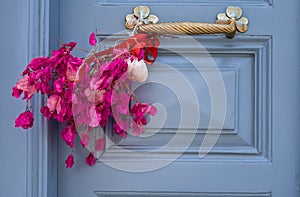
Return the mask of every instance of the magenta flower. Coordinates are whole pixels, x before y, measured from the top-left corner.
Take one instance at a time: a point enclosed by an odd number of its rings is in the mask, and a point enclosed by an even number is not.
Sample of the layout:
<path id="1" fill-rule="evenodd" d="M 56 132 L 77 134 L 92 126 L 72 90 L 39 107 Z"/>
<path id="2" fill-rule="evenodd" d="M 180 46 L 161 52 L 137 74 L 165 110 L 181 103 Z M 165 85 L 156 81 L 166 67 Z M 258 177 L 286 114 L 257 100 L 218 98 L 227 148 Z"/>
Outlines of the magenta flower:
<path id="1" fill-rule="evenodd" d="M 39 70 L 46 64 L 49 58 L 47 57 L 40 57 L 32 59 L 28 66 L 26 67 L 34 71 Z"/>
<path id="2" fill-rule="evenodd" d="M 34 85 L 31 85 L 29 79 L 30 81 L 30 77 L 28 76 L 24 76 L 23 78 L 19 79 L 19 80 L 16 85 L 16 87 L 19 91 L 20 90 L 24 91 L 25 98 L 31 98 L 33 94 L 34 94 L 36 90 Z"/>
<path id="3" fill-rule="evenodd" d="M 55 110 L 56 110 L 58 114 L 60 113 L 61 109 L 61 98 L 56 94 L 55 94 L 51 96 L 47 99 L 47 106 L 49 109 L 52 114 Z"/>
<path id="4" fill-rule="evenodd" d="M 61 93 L 63 90 L 65 83 L 66 85 L 66 81 L 65 77 L 60 77 L 62 78 L 58 78 L 58 79 L 54 81 L 54 88 L 56 92 Z"/>
<path id="5" fill-rule="evenodd" d="M 72 55 L 72 50 L 77 46 L 75 42 L 64 44 L 58 49 L 53 51 L 49 56 L 35 58 L 28 64 L 21 77 L 12 89 L 12 96 L 18 98 L 23 94 L 23 98 L 28 104 L 27 110 L 31 108 L 30 101 L 35 93 L 45 94 L 48 98 L 39 111 L 48 119 L 52 118 L 59 122 L 63 122 L 63 128 L 60 134 L 62 138 L 70 148 L 74 147 L 77 126 L 82 131 L 80 135 L 80 143 L 84 147 L 88 146 L 91 139 L 95 152 L 90 153 L 86 158 L 86 164 L 91 166 L 95 164 L 96 160 L 95 154 L 105 149 L 106 143 L 105 138 L 95 139 L 90 138 L 88 131 L 92 128 L 99 127 L 104 127 L 107 125 L 109 118 L 113 118 L 115 132 L 123 137 L 126 137 L 127 131 L 131 128 L 134 135 L 139 136 L 144 130 L 144 126 L 147 122 L 147 116 L 156 114 L 157 109 L 149 104 L 143 103 L 135 103 L 132 108 L 128 106 L 133 102 L 138 102 L 130 87 L 130 79 L 128 76 L 128 61 L 131 57 L 131 62 L 138 57 L 139 60 L 146 59 L 143 54 L 148 54 L 147 49 L 140 49 L 140 48 L 150 42 L 147 37 L 146 41 L 139 37 L 135 37 L 125 41 L 116 47 L 103 51 L 104 58 L 99 57 L 100 55 L 95 55 L 93 62 Z M 19 115 L 15 122 L 15 126 L 27 129 L 33 126 L 34 118 L 33 113 L 28 110 Z M 66 168 L 72 168 L 74 164 L 74 156 L 69 154 L 65 162 Z M 96 32 L 91 32 L 89 39 L 89 43 L 92 47 L 97 45 Z M 139 45 L 139 46 L 139 50 L 134 51 L 132 46 Z"/>
<path id="6" fill-rule="evenodd" d="M 132 126 L 132 133 L 133 135 L 138 137 L 141 133 L 144 133 L 144 128 L 140 125 L 137 123 L 133 123 Z"/>
<path id="7" fill-rule="evenodd" d="M 74 158 L 72 154 L 69 154 L 65 162 L 66 166 L 66 168 L 72 168 L 74 164 Z"/>
<path id="8" fill-rule="evenodd" d="M 86 164 L 90 166 L 93 166 L 95 163 L 95 158 L 93 153 L 90 153 L 86 159 Z"/>
<path id="9" fill-rule="evenodd" d="M 89 142 L 89 135 L 85 133 L 81 135 L 80 134 L 81 141 L 80 139 L 80 144 L 81 144 L 83 148 L 87 146 Z"/>
<path id="10" fill-rule="evenodd" d="M 116 134 L 121 135 L 124 139 L 127 135 L 127 134 L 125 130 L 121 129 L 121 127 L 116 123 L 115 122 L 113 126 L 115 133 L 118 133 Z"/>
<path id="11" fill-rule="evenodd" d="M 157 111 L 156 107 L 150 105 L 146 103 L 135 103 L 132 108 L 131 111 L 131 112 L 136 118 L 140 118 L 146 115 L 147 113 L 153 116 L 154 115 L 155 115 Z"/>
<path id="12" fill-rule="evenodd" d="M 75 132 L 73 127 L 66 127 L 68 128 L 64 128 L 61 133 L 61 135 L 66 144 L 70 146 L 70 148 L 73 148 L 74 146 L 74 140 L 76 136 L 76 132 Z"/>
<path id="13" fill-rule="evenodd" d="M 51 114 L 50 109 L 46 106 L 42 106 L 40 110 L 40 111 L 44 116 L 45 117 L 46 117 L 48 121 L 51 117 Z"/>
<path id="14" fill-rule="evenodd" d="M 76 79 L 76 74 L 80 66 L 82 65 L 83 61 L 81 58 L 75 57 L 71 57 L 68 61 L 67 65 L 67 69 L 66 74 L 67 80 L 71 81 L 75 81 Z"/>
<path id="15" fill-rule="evenodd" d="M 132 108 L 131 111 L 132 116 L 134 121 L 132 123 L 133 134 L 136 136 L 139 136 L 139 134 L 144 132 L 144 128 L 141 126 L 146 125 L 147 122 L 145 116 L 148 114 L 153 116 L 154 115 L 158 112 L 157 111 L 156 107 L 150 105 L 146 103 L 135 103 Z"/>
<path id="16" fill-rule="evenodd" d="M 129 95 L 126 93 L 123 93 L 119 94 L 113 94 L 112 97 L 112 106 L 114 113 L 117 112 L 121 114 L 128 114 L 129 112 L 130 95 Z M 115 113 L 114 115 L 116 115 Z"/>
<path id="17" fill-rule="evenodd" d="M 95 46 L 97 42 L 96 40 L 95 33 L 96 32 L 92 32 L 90 35 L 89 39 L 89 43 L 91 46 Z"/>
<path id="18" fill-rule="evenodd" d="M 23 91 L 19 89 L 15 86 L 13 86 L 12 91 L 12 96 L 16 98 L 19 98 L 20 96 L 23 92 Z"/>
<path id="19" fill-rule="evenodd" d="M 102 139 L 98 139 L 96 140 L 95 151 L 100 151 L 104 150 L 105 146 L 105 138 L 100 138 Z"/>
<path id="20" fill-rule="evenodd" d="M 24 111 L 26 112 L 21 113 L 15 121 L 15 127 L 22 127 L 23 129 L 27 129 L 32 127 L 33 125 L 34 120 L 34 116 L 32 112 L 28 111 Z"/>

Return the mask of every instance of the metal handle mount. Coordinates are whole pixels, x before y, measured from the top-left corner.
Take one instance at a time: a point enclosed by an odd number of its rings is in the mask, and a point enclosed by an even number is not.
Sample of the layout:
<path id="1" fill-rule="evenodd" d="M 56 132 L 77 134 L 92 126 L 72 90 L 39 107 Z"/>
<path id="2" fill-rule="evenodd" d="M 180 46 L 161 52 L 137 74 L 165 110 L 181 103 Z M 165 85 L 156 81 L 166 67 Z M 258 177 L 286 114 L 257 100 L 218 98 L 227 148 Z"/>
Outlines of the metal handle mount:
<path id="1" fill-rule="evenodd" d="M 131 29 L 138 33 L 159 34 L 157 35 L 172 34 L 178 35 L 185 34 L 191 35 L 200 34 L 217 34 L 224 33 L 229 38 L 233 38 L 236 32 L 237 31 L 242 33 L 247 31 L 248 25 L 248 19 L 242 16 L 242 9 L 238 7 L 230 6 L 226 8 L 226 13 L 221 13 L 217 15 L 217 19 L 216 23 L 192 22 L 168 22 L 158 23 L 159 19 L 156 15 L 151 15 L 149 7 L 145 6 L 138 6 L 133 9 L 133 14 L 128 14 L 126 17 L 126 28 Z"/>

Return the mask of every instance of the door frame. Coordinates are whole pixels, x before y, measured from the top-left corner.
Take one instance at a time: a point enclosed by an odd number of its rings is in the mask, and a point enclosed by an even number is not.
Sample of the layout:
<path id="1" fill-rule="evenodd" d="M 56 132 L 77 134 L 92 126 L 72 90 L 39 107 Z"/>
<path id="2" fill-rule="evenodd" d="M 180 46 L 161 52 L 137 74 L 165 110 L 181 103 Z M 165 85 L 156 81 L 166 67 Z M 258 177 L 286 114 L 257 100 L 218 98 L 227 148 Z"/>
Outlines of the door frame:
<path id="1" fill-rule="evenodd" d="M 36 197 L 57 196 L 57 169 L 58 132 L 49 132 L 52 131 L 57 131 L 59 127 L 58 123 L 54 121 L 49 122 L 41 115 L 40 110 L 45 100 L 45 97 L 40 95 L 34 95 L 32 105 L 35 118 L 35 125 L 27 132 L 27 154 L 26 191 L 26 197 Z M 28 38 L 27 42 L 28 50 L 28 60 L 40 56 L 47 56 L 50 50 L 58 47 L 58 43 L 57 41 L 58 35 L 59 15 L 54 13 L 55 11 L 59 12 L 59 0 L 51 0 L 50 2 L 47 0 L 28 0 L 28 25 L 27 34 Z"/>
<path id="2" fill-rule="evenodd" d="M 27 152 L 26 193 L 26 197 L 34 197 L 57 196 L 57 187 L 58 167 L 57 163 L 58 159 L 58 140 L 59 136 L 58 132 L 50 132 L 53 131 L 58 131 L 59 127 L 58 123 L 54 121 L 48 122 L 40 113 L 40 109 L 45 100 L 43 96 L 39 95 L 35 95 L 33 99 L 33 109 L 35 117 L 35 123 L 32 129 L 29 130 L 27 134 Z M 59 35 L 58 27 L 59 25 L 59 14 L 55 14 L 55 12 L 59 12 L 59 0 L 51 0 L 50 2 L 47 0 L 28 0 L 28 38 L 27 42 L 28 48 L 28 60 L 34 57 L 48 55 L 50 50 L 58 47 L 57 39 Z M 267 2 L 272 2 L 271 0 Z"/>

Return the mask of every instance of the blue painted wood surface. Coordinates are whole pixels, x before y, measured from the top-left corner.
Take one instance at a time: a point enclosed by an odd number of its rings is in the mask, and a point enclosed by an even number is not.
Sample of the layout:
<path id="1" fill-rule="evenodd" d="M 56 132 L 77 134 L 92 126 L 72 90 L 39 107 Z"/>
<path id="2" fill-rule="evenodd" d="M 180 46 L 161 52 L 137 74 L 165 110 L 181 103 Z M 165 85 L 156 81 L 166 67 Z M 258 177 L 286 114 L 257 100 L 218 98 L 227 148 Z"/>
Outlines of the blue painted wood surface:
<path id="1" fill-rule="evenodd" d="M 15 82 L 23 67 L 32 56 L 45 55 L 49 50 L 58 47 L 57 36 L 64 42 L 77 40 L 80 47 L 88 48 L 88 35 L 97 27 L 102 34 L 113 34 L 124 29 L 124 16 L 131 12 L 132 7 L 139 3 L 127 4 L 112 0 L 92 0 L 84 1 L 76 0 L 42 1 L 5 1 L 1 7 L 1 25 L 5 28 L 0 39 L 3 44 L 1 51 L 2 65 L 5 72 L 1 72 L 1 89 L 5 94 L 0 102 L 1 128 L 4 137 L 0 138 L 0 167 L 1 171 L 0 184 L 0 196 L 59 196 L 63 197 L 74 196 L 138 196 L 191 196 L 266 197 L 299 196 L 299 136 L 300 100 L 299 45 L 299 2 L 295 0 L 287 2 L 283 0 L 267 1 L 190 1 L 178 5 L 156 1 L 151 4 L 151 11 L 160 17 L 161 21 L 202 21 L 213 22 L 217 13 L 223 12 L 227 5 L 240 5 L 250 22 L 248 32 L 231 40 L 218 36 L 206 36 L 194 37 L 210 51 L 215 62 L 223 73 L 226 90 L 229 96 L 229 112 L 226 116 L 226 123 L 224 131 L 214 149 L 203 159 L 198 159 L 197 148 L 204 137 L 202 129 L 207 123 L 205 119 L 199 125 L 199 133 L 184 155 L 176 161 L 165 167 L 154 171 L 143 173 L 124 172 L 110 167 L 100 162 L 91 168 L 83 163 L 88 152 L 80 147 L 76 147 L 76 166 L 72 169 L 65 169 L 64 162 L 69 150 L 56 134 L 58 130 L 56 123 L 48 124 L 42 119 L 38 119 L 38 124 L 29 135 L 19 129 L 13 128 L 13 121 L 23 105 L 10 97 L 10 88 Z M 122 141 L 122 147 L 145 150 L 161 145 L 172 133 L 168 128 L 173 127 L 177 117 L 173 115 L 167 124 L 165 131 L 158 138 L 146 139 L 137 139 L 130 137 L 126 141 Z M 131 155 L 119 155 L 109 160 L 134 165 L 145 165 L 150 162 L 159 162 L 175 152 L 173 148 L 162 154 L 157 154 L 154 159 L 142 161 Z M 206 106 L 209 102 L 205 88 L 198 75 L 185 71 L 192 84 L 205 98 L 199 101 Z M 183 60 L 170 54 L 160 53 L 160 61 L 174 66 L 189 67 L 190 65 Z M 139 93 L 145 99 L 152 100 L 151 95 L 144 93 L 142 88 Z M 172 44 L 178 47 L 189 47 L 187 43 L 177 43 Z M 40 97 L 36 97 L 35 108 L 39 107 Z M 18 45 L 11 45 L 11 36 Z M 210 110 L 204 107 L 201 113 L 206 113 Z M 155 91 L 154 87 L 146 87 L 151 91 Z M 175 113 L 173 108 L 169 108 L 170 112 Z M 82 51 L 76 55 L 85 55 Z M 115 152 L 113 148 L 107 151 Z M 170 99 L 169 103 L 176 102 Z"/>
<path id="2" fill-rule="evenodd" d="M 1 132 L 0 143 L 0 196 L 13 196 L 20 197 L 26 195 L 26 180 L 27 158 L 27 133 L 21 129 L 14 128 L 14 119 L 17 117 L 18 113 L 25 109 L 24 104 L 11 97 L 11 88 L 15 83 L 22 71 L 23 67 L 28 61 L 28 45 L 27 41 L 28 33 L 28 4 L 24 1 L 19 1 L 15 0 L 11 1 L 1 1 L 0 16 L 1 32 L 0 41 L 1 45 L 0 54 L 1 59 L 0 88 L 2 98 L 0 102 L 0 128 Z"/>
<path id="3" fill-rule="evenodd" d="M 299 89 L 296 88 L 299 83 L 299 49 L 292 43 L 299 43 L 299 27 L 295 26 L 297 20 L 299 24 L 298 1 L 287 2 L 278 0 L 264 5 L 260 2 L 253 1 L 250 6 L 245 6 L 241 3 L 245 15 L 250 21 L 248 32 L 231 40 L 222 39 L 218 36 L 204 37 L 200 36 L 199 40 L 211 53 L 219 68 L 235 68 L 236 76 L 234 87 L 227 86 L 228 95 L 233 95 L 232 112 L 227 115 L 227 126 L 232 133 L 222 135 L 212 152 L 204 159 L 197 158 L 195 147 L 201 142 L 201 133 L 187 151 L 189 154 L 185 155 L 168 166 L 148 173 L 131 173 L 114 169 L 98 162 L 92 169 L 84 165 L 82 153 L 88 153 L 77 148 L 77 166 L 71 170 L 66 170 L 62 164 L 68 152 L 64 143 L 60 141 L 60 149 L 63 153 L 59 154 L 58 175 L 58 196 L 94 196 L 96 191 L 97 196 L 125 196 L 124 190 L 129 192 L 128 196 L 155 196 L 152 192 L 168 192 L 157 196 L 186 196 L 179 192 L 194 192 L 194 196 L 226 196 L 271 196 L 275 197 L 288 196 L 294 197 L 299 196 L 298 190 L 299 180 L 298 176 L 299 170 L 299 123 Z M 130 12 L 135 3 L 128 5 L 101 6 L 101 2 L 112 4 L 117 1 L 91 1 L 85 2 L 73 1 L 61 1 L 60 30 L 59 35 L 63 41 L 78 40 L 80 46 L 88 47 L 87 36 L 97 26 L 102 34 L 113 34 L 124 29 L 124 16 Z M 192 3 L 190 7 L 187 2 L 186 6 L 151 4 L 151 12 L 160 17 L 160 21 L 202 21 L 213 22 L 217 13 L 222 12 L 226 6 L 220 2 L 212 3 L 207 6 L 198 6 Z M 122 142 L 123 146 L 134 149 L 146 150 L 145 146 L 149 148 L 161 145 L 164 137 L 168 140 L 168 132 L 162 132 L 157 138 L 143 139 L 129 138 Z M 175 66 L 189 67 L 189 64 L 171 55 L 160 54 L 159 61 Z M 189 77 L 193 86 L 200 88 L 197 84 L 201 83 L 201 76 L 186 73 Z M 144 92 L 156 91 L 149 86 L 147 90 L 140 89 L 140 95 L 151 100 L 151 95 Z M 118 155 L 116 162 L 130 162 L 130 156 Z M 202 101 L 200 96 L 200 102 L 205 105 L 209 105 L 205 91 L 198 89 L 198 93 L 204 94 Z M 143 162 L 136 158 L 131 158 L 137 163 L 132 165 L 145 165 L 156 160 L 147 160 Z M 289 13 L 292 23 L 284 23 L 282 13 Z M 170 151 L 159 155 L 155 158 L 159 160 L 175 152 Z M 185 48 L 189 44 L 173 42 L 174 47 Z M 176 115 L 170 121 L 165 127 L 172 127 L 176 121 Z M 177 102 L 161 94 L 161 99 L 168 98 L 168 103 Z M 223 75 L 226 84 L 231 84 L 230 80 Z M 170 73 L 162 77 L 173 77 Z M 170 112 L 177 109 L 170 107 Z M 205 126 L 205 121 L 198 127 Z M 235 6 L 240 4 L 232 1 Z M 71 4 L 73 9 L 68 9 Z M 231 1 L 225 3 L 231 4 Z"/>

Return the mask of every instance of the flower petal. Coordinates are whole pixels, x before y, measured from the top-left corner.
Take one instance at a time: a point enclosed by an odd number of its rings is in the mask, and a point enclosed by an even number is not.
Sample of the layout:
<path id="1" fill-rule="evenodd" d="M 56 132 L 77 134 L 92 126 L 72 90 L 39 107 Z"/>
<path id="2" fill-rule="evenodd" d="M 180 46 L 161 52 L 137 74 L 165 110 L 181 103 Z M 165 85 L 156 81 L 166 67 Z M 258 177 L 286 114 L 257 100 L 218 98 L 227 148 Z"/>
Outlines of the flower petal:
<path id="1" fill-rule="evenodd" d="M 101 139 L 97 139 L 96 142 L 95 147 L 95 151 L 103 151 L 105 148 L 106 139 L 104 138 L 99 138 Z"/>
<path id="2" fill-rule="evenodd" d="M 23 129 L 27 129 L 32 127 L 33 125 L 34 120 L 34 116 L 32 112 L 28 111 L 24 111 L 26 112 L 21 113 L 15 121 L 15 127 L 22 127 Z"/>
<path id="3" fill-rule="evenodd" d="M 89 37 L 89 43 L 91 46 L 95 46 L 97 42 L 95 34 L 95 32 L 92 32 Z"/>
<path id="4" fill-rule="evenodd" d="M 154 106 L 149 106 L 150 110 L 149 109 L 149 114 L 153 116 L 157 113 L 157 108 Z"/>
<path id="5" fill-rule="evenodd" d="M 60 97 L 59 96 L 55 94 L 55 95 L 50 96 L 47 100 L 46 103 L 47 103 L 47 107 L 48 107 L 51 113 L 53 113 L 56 109 L 58 101 L 59 99 L 60 101 Z"/>
<path id="6" fill-rule="evenodd" d="M 16 85 L 16 88 L 25 92 L 28 92 L 28 98 L 29 98 L 33 95 L 36 90 L 34 85 L 28 85 L 29 77 L 30 76 L 24 76 L 23 78 L 19 79 L 19 80 Z"/>
<path id="7" fill-rule="evenodd" d="M 23 91 L 19 89 L 15 86 L 13 86 L 12 91 L 12 96 L 16 98 L 19 98 L 20 96 L 23 92 Z"/>
<path id="8" fill-rule="evenodd" d="M 66 168 L 72 168 L 74 164 L 74 158 L 72 154 L 69 154 L 65 162 L 66 166 Z"/>
<path id="9" fill-rule="evenodd" d="M 90 166 L 93 166 L 95 163 L 95 158 L 93 153 L 90 153 L 86 159 L 86 164 Z"/>

